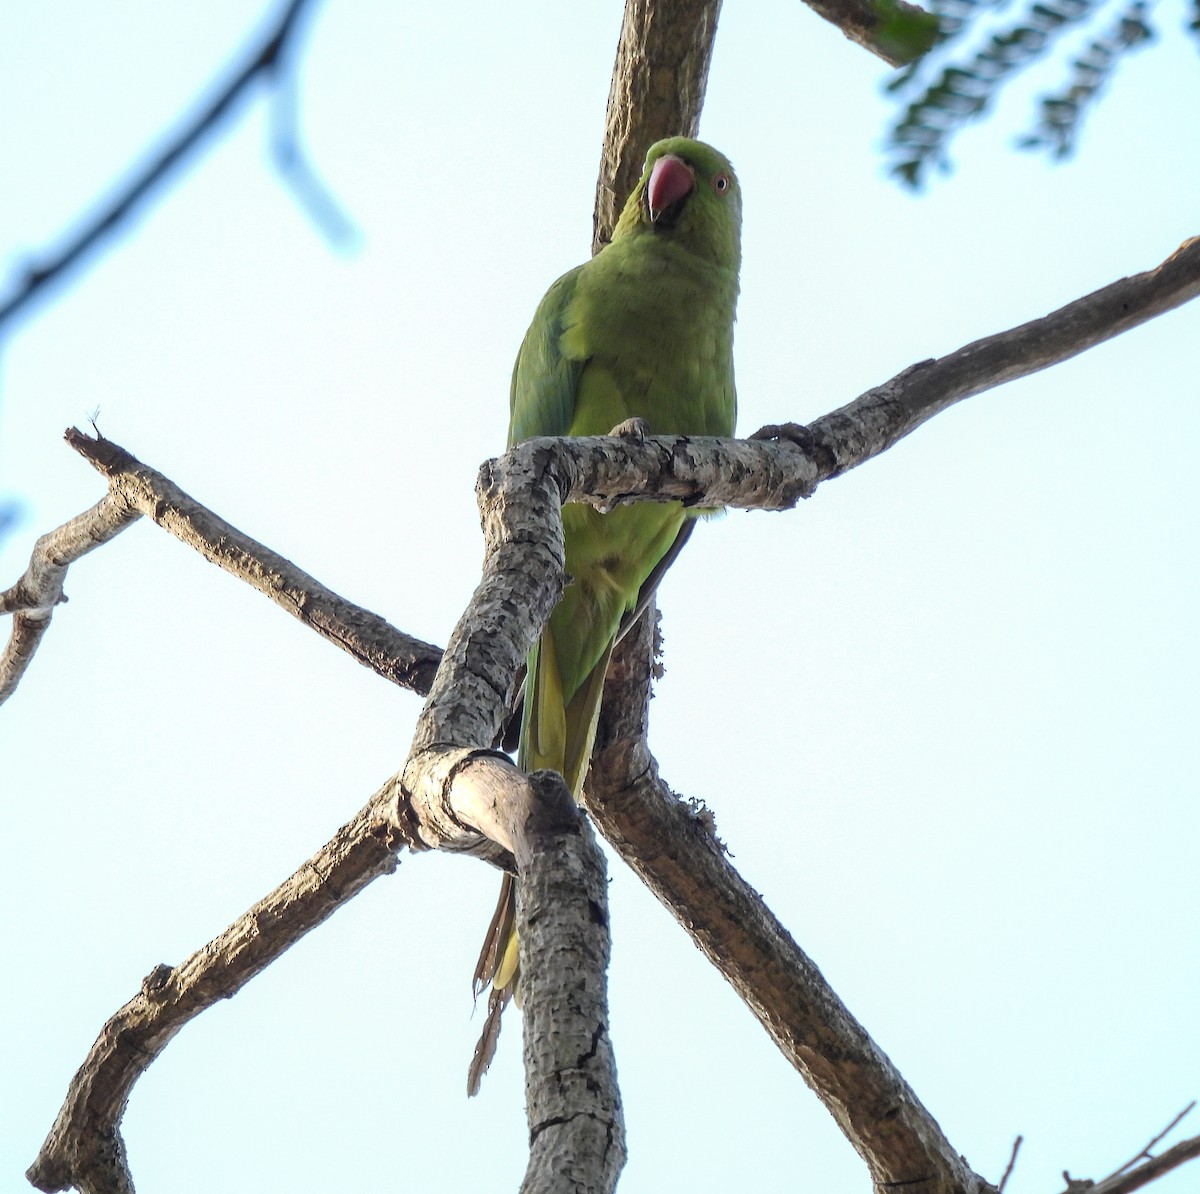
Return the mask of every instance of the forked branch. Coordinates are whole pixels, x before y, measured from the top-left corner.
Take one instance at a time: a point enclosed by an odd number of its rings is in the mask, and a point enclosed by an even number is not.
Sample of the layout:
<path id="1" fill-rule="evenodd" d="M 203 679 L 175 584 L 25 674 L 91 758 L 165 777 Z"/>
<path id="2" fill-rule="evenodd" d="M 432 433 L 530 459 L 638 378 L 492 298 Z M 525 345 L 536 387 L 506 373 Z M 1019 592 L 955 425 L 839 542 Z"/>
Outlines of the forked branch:
<path id="1" fill-rule="evenodd" d="M 819 484 L 873 457 L 952 402 L 1054 363 L 1188 299 L 1200 291 L 1200 242 L 1191 241 L 1161 266 L 1073 303 L 1046 317 L 913 368 L 806 428 L 772 428 L 751 442 L 653 436 L 640 443 L 617 437 L 530 441 L 483 467 L 479 489 L 488 546 L 484 576 L 438 667 L 401 782 L 387 784 L 315 859 L 180 968 L 155 971 L 144 990 L 106 1028 L 79 1074 L 31 1177 L 45 1190 L 110 1174 L 96 1189 L 119 1190 L 124 1157 L 116 1127 L 133 1081 L 186 1019 L 234 990 L 378 874 L 387 872 L 402 845 L 467 850 L 502 864 L 520 850 L 529 815 L 528 786 L 492 749 L 508 711 L 519 665 L 562 589 L 561 501 L 587 501 L 603 505 L 644 497 L 760 509 L 786 509 Z M 676 914 L 693 925 L 739 927 L 738 945 L 705 928 L 710 955 L 731 954 L 722 969 L 835 1114 L 879 1181 L 925 1182 L 924 1190 L 984 1190 L 987 1184 L 966 1169 L 885 1057 L 819 980 L 819 974 L 763 906 L 736 903 L 740 881 L 701 833 L 699 851 L 682 849 L 699 829 L 670 809 L 670 830 L 643 815 L 669 807 L 640 732 L 605 739 L 591 791 L 646 789 L 640 808 L 596 795 L 597 815 L 623 851 Z M 348 609 L 314 581 L 227 525 L 111 443 L 72 433 L 71 440 L 109 478 L 112 534 L 140 511 L 381 672 L 421 689 L 438 649 L 408 639 L 365 612 Z M 10 593 L 40 609 L 55 591 L 34 578 L 37 566 Z M 390 663 L 353 644 L 365 624 L 396 647 Z M 693 869 L 716 862 L 713 881 L 697 885 Z M 773 959 L 763 970 L 748 961 L 758 948 Z M 922 1156 L 933 1169 L 913 1165 Z"/>

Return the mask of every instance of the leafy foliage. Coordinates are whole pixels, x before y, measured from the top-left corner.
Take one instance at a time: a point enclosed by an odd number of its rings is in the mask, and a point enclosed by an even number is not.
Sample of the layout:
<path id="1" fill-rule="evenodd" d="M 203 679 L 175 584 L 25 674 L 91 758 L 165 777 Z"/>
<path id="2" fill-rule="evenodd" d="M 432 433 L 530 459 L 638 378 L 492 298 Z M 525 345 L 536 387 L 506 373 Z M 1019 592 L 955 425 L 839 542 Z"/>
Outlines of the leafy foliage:
<path id="1" fill-rule="evenodd" d="M 1048 148 L 1056 158 L 1063 159 L 1075 149 L 1082 113 L 1096 98 L 1123 54 L 1134 47 L 1153 39 L 1153 32 L 1144 20 L 1145 5 L 1137 0 L 1105 34 L 1089 43 L 1082 54 L 1071 62 L 1071 77 L 1067 87 L 1061 93 L 1042 97 L 1040 114 L 1036 128 L 1017 142 L 1021 148 Z"/>
<path id="2" fill-rule="evenodd" d="M 901 182 L 916 189 L 927 181 L 931 168 L 949 169 L 948 143 L 965 124 L 985 114 L 1004 83 L 1058 47 L 1064 35 L 1083 26 L 1091 32 L 1082 50 L 1067 60 L 1067 81 L 1056 90 L 1042 95 L 1032 129 L 1016 142 L 1021 149 L 1047 149 L 1057 160 L 1068 156 L 1077 145 L 1082 120 L 1127 52 L 1154 39 L 1148 20 L 1148 0 L 1118 0 L 1121 7 L 1115 19 L 1112 14 L 1117 5 L 1106 0 L 1029 0 L 1019 18 L 995 28 L 994 16 L 999 6 L 986 0 L 935 0 L 931 7 L 941 26 L 938 43 L 923 59 L 900 71 L 887 87 L 905 107 L 888 134 L 886 148 L 892 158 L 890 169 Z M 1200 0 L 1194 0 L 1197 15 L 1191 27 L 1200 31 Z M 974 49 L 960 45 L 974 34 Z M 991 23 L 991 31 L 976 32 Z"/>

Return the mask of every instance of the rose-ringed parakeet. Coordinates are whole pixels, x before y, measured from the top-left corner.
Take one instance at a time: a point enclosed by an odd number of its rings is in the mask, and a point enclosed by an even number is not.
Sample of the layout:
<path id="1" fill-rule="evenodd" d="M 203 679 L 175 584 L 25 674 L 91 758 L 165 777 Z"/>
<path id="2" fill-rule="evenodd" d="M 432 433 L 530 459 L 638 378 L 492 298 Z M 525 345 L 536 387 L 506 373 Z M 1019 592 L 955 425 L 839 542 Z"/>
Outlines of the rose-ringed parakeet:
<path id="1" fill-rule="evenodd" d="M 702 142 L 676 136 L 656 143 L 648 152 L 644 171 L 623 210 L 610 243 L 590 261 L 558 278 L 541 301 L 518 355 L 512 376 L 509 446 L 535 436 L 605 435 L 631 420 L 642 420 L 649 434 L 732 436 L 736 413 L 732 345 L 740 256 L 741 196 L 736 178 L 725 156 Z M 606 670 L 618 636 L 631 622 L 690 533 L 696 512 L 676 503 L 641 502 L 600 513 L 590 505 L 568 504 L 562 511 L 568 584 L 528 660 L 518 764 L 525 770 L 557 770 L 577 797 L 582 789 L 592 749 Z M 488 1019 L 471 1068 L 469 1090 L 474 1093 L 494 1051 L 501 1011 L 514 990 L 517 976 L 514 882 L 508 876 L 475 975 L 476 992 L 492 980 Z"/>

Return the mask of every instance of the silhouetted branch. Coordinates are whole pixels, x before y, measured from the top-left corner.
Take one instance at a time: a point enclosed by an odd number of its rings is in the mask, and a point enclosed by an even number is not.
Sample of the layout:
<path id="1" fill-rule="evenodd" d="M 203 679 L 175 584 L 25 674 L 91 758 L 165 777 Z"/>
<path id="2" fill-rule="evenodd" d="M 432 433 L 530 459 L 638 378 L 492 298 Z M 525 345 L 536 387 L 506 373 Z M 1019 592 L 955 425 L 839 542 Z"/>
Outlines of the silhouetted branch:
<path id="1" fill-rule="evenodd" d="M 279 88 L 285 57 L 298 35 L 302 16 L 312 0 L 290 0 L 275 26 L 223 83 L 217 87 L 216 95 L 170 137 L 100 209 L 66 247 L 28 266 L 12 295 L 0 301 L 0 331 L 29 304 L 78 266 L 129 218 L 171 176 L 173 171 L 215 130 L 237 102 L 259 79 Z M 315 204 L 312 172 L 300 167 L 293 134 L 286 139 L 292 154 L 280 157 L 282 172 L 331 239 L 345 244 L 348 226 L 343 217 L 331 219 L 331 203 Z"/>
<path id="2" fill-rule="evenodd" d="M 1192 1100 L 1156 1135 L 1131 1159 L 1112 1173 L 1104 1180 L 1109 1180 L 1120 1175 L 1133 1168 L 1139 1161 L 1152 1159 L 1151 1150 L 1171 1133 L 1174 1129 L 1196 1106 L 1196 1101 Z"/>
<path id="3" fill-rule="evenodd" d="M 1019 1151 L 1023 1142 L 1023 1137 L 1019 1134 L 1015 1139 L 1011 1150 L 1010 1157 L 1000 1181 L 997 1187 L 997 1194 L 1003 1194 L 1009 1180 L 1014 1170 Z"/>
<path id="4" fill-rule="evenodd" d="M 274 79 L 273 101 L 270 110 L 270 141 L 271 153 L 282 178 L 289 184 L 296 199 L 332 243 L 345 251 L 353 248 L 359 239 L 358 230 L 304 155 L 300 145 L 297 71 L 293 60 L 298 53 L 298 44 L 292 39 L 279 53 L 272 68 Z"/>
<path id="5" fill-rule="evenodd" d="M 1190 1160 L 1200 1157 L 1200 1136 L 1195 1136 L 1179 1143 L 1155 1157 L 1151 1157 L 1135 1168 L 1122 1170 L 1096 1183 L 1071 1179 L 1068 1173 L 1064 1172 L 1063 1176 L 1067 1184 L 1066 1194 L 1084 1190 L 1089 1194 L 1129 1194 L 1150 1184 L 1169 1172 Z"/>

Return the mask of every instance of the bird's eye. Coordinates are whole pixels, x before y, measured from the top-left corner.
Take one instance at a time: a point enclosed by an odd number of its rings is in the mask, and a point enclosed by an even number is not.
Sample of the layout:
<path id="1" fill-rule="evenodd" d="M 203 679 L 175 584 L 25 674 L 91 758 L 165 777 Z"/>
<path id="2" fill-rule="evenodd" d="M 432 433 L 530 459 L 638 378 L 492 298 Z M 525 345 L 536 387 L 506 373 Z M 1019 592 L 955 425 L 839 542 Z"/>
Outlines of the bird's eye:
<path id="1" fill-rule="evenodd" d="M 730 185 L 730 181 L 728 175 L 720 173 L 713 179 L 712 184 L 715 191 L 719 194 L 723 194 L 727 192 Z"/>

